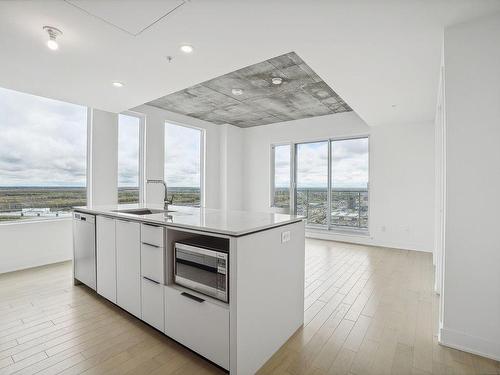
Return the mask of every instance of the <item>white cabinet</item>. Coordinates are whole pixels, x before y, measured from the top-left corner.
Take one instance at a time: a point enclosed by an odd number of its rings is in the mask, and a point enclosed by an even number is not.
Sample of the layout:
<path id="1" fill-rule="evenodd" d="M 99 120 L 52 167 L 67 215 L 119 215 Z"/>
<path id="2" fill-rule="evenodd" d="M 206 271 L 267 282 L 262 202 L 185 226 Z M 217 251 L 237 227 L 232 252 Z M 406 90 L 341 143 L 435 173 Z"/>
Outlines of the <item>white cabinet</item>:
<path id="1" fill-rule="evenodd" d="M 206 300 L 185 292 L 174 287 L 165 286 L 165 334 L 212 361 L 225 369 L 229 369 L 229 306 Z"/>
<path id="2" fill-rule="evenodd" d="M 148 224 L 141 224 L 141 241 L 147 244 L 159 247 L 164 247 L 164 228 L 162 227 L 152 225 Z"/>
<path id="3" fill-rule="evenodd" d="M 142 283 L 142 320 L 150 325 L 163 332 L 164 330 L 164 298 L 163 285 L 144 277 L 143 276 Z"/>
<path id="4" fill-rule="evenodd" d="M 142 320 L 161 331 L 164 331 L 164 294 L 163 290 L 164 278 L 164 228 L 145 224 L 141 224 L 141 265 L 142 287 Z"/>
<path id="5" fill-rule="evenodd" d="M 116 220 L 116 273 L 117 295 L 116 303 L 125 310 L 138 317 L 141 318 L 141 271 L 140 264 L 141 260 L 140 235 L 140 224 L 135 222 L 131 222 L 120 220 Z"/>
<path id="6" fill-rule="evenodd" d="M 164 284 L 164 248 L 144 243 L 141 243 L 141 275 L 159 283 Z"/>
<path id="7" fill-rule="evenodd" d="M 97 239 L 97 293 L 101 295 L 116 304 L 116 246 L 115 237 L 116 233 L 115 228 L 115 219 L 102 216 L 97 216 L 97 223 L 96 227 Z"/>

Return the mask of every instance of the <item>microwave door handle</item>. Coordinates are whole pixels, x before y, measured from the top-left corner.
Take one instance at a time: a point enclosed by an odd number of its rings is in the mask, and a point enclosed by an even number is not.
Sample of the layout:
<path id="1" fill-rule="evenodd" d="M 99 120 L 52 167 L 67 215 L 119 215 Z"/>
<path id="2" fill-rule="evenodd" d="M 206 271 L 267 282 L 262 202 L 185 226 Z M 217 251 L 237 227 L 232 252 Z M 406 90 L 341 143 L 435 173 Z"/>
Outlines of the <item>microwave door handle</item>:
<path id="1" fill-rule="evenodd" d="M 182 292 L 181 295 L 185 297 L 190 299 L 199 303 L 203 303 L 205 300 L 196 296 L 193 295 L 186 292 Z"/>

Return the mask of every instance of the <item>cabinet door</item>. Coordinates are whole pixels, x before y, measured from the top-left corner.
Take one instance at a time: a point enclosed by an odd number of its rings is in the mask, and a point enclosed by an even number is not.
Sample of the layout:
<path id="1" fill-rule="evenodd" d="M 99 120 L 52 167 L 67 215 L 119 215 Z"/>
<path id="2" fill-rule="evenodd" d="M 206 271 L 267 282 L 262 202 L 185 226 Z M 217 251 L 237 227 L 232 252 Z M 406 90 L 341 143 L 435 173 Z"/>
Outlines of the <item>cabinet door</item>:
<path id="1" fill-rule="evenodd" d="M 220 304 L 216 304 L 193 295 L 176 289 L 169 286 L 165 286 L 165 334 L 224 368 L 229 370 L 229 308 Z"/>
<path id="2" fill-rule="evenodd" d="M 140 224 L 138 223 L 116 220 L 116 247 L 117 281 L 117 304 L 124 309 L 137 317 L 141 318 L 141 287 L 140 264 Z"/>
<path id="3" fill-rule="evenodd" d="M 163 332 L 164 330 L 164 294 L 163 285 L 144 277 L 143 276 L 142 283 L 142 320 L 159 330 Z"/>
<path id="4" fill-rule="evenodd" d="M 98 216 L 96 228 L 97 236 L 97 293 L 101 295 L 116 304 L 116 253 L 115 230 L 115 219 L 107 218 L 108 217 Z"/>

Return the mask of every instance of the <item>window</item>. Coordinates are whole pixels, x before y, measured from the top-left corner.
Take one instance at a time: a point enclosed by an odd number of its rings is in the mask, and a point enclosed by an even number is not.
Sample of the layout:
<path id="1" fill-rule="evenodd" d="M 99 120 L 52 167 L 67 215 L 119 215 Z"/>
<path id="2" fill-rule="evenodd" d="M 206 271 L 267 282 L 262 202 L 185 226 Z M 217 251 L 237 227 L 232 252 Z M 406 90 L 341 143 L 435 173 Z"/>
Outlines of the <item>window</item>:
<path id="1" fill-rule="evenodd" d="M 86 204 L 87 107 L 81 106 L 0 88 L 0 222 L 4 222 L 62 217 L 70 216 L 70 211 L 72 207 Z"/>
<path id="2" fill-rule="evenodd" d="M 118 125 L 118 203 L 123 204 L 139 203 L 141 200 L 140 188 L 141 184 L 141 156 L 141 143 L 142 137 L 141 132 L 142 128 L 141 123 L 141 118 L 137 116 L 129 114 L 120 114 Z"/>
<path id="3" fill-rule="evenodd" d="M 368 207 L 369 166 L 368 137 L 337 140 L 329 140 L 289 145 L 272 145 L 272 189 L 272 206 L 277 207 L 290 207 L 291 211 L 306 216 L 308 226 L 330 229 L 339 228 L 357 229 L 366 231 L 368 227 Z M 288 171 L 288 179 L 284 178 Z"/>
<path id="4" fill-rule="evenodd" d="M 331 201 L 331 224 L 335 226 L 364 228 L 368 228 L 368 138 L 359 138 L 357 139 L 338 140 L 332 142 L 332 161 L 331 166 L 332 170 L 331 174 L 332 178 Z"/>
<path id="5" fill-rule="evenodd" d="M 272 191 L 272 201 L 274 207 L 283 208 L 288 208 L 290 205 L 290 197 L 291 175 L 290 153 L 291 145 L 277 145 L 272 147 L 272 150 L 274 157 L 273 174 L 274 172 L 274 183 Z"/>
<path id="6" fill-rule="evenodd" d="M 165 177 L 168 188 L 168 199 L 172 204 L 177 205 L 194 206 L 198 207 L 201 205 L 202 179 L 203 131 L 199 129 L 167 123 L 166 122 L 165 133 Z"/>
<path id="7" fill-rule="evenodd" d="M 297 214 L 307 216 L 307 224 L 323 225 L 327 225 L 328 191 L 328 141 L 322 142 L 296 144 L 296 210 Z"/>

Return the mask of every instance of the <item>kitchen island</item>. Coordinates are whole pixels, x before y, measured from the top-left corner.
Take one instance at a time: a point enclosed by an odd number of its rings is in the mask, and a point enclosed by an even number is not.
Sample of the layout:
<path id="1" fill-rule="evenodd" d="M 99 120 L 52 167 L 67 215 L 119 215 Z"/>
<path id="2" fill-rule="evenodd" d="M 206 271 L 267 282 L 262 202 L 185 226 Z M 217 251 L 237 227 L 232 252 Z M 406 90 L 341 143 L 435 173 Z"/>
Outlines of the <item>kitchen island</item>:
<path id="1" fill-rule="evenodd" d="M 304 291 L 304 217 L 291 215 L 170 206 L 168 212 L 164 212 L 162 206 L 121 205 L 109 206 L 77 207 L 74 211 L 74 218 L 85 217 L 86 225 L 95 221 L 95 268 L 95 285 L 79 275 L 78 263 L 86 263 L 85 270 L 94 261 L 78 255 L 79 244 L 75 233 L 75 283 L 82 282 L 93 288 L 101 295 L 165 334 L 233 374 L 244 375 L 255 373 L 303 323 Z M 200 268 L 217 272 L 217 287 L 207 288 L 203 283 L 210 284 L 205 274 L 197 280 L 195 262 L 200 256 L 184 253 L 185 249 L 196 249 L 198 245 L 202 249 L 200 254 L 217 254 L 216 266 L 209 266 L 210 260 Z"/>

